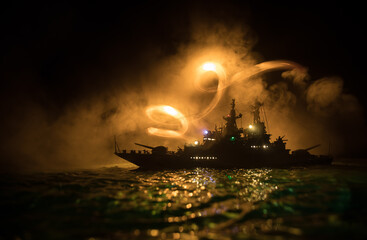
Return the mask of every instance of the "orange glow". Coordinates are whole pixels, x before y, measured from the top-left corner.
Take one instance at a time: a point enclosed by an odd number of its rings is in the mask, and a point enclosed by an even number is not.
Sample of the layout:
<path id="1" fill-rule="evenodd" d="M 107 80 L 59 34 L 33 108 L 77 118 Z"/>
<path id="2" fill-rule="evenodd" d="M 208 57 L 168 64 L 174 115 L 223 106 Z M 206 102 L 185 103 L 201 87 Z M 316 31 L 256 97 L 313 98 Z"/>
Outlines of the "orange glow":
<path id="1" fill-rule="evenodd" d="M 216 107 L 222 96 L 224 89 L 236 82 L 244 81 L 258 74 L 273 70 L 286 70 L 293 69 L 301 71 L 305 71 L 305 69 L 299 64 L 289 61 L 281 61 L 279 60 L 275 61 L 271 61 L 263 62 L 233 74 L 228 80 L 225 70 L 221 64 L 216 62 L 205 62 L 197 68 L 196 76 L 194 85 L 197 90 L 204 92 L 216 92 L 212 100 L 204 110 L 200 111 L 200 113 L 190 119 L 190 121 L 196 121 L 206 116 Z M 183 114 L 171 106 L 165 105 L 158 105 L 147 108 L 146 113 L 149 118 L 159 124 L 165 124 L 161 118 L 160 120 L 156 113 L 164 114 L 172 117 L 180 122 L 180 126 L 179 130 L 173 130 L 151 127 L 147 129 L 149 134 L 165 137 L 177 137 L 175 138 L 185 137 L 184 135 L 188 129 L 188 120 Z M 214 72 L 218 78 L 218 84 L 215 89 L 211 88 L 209 89 L 205 88 L 201 82 L 202 80 L 201 75 L 209 71 Z M 250 124 L 249 128 L 254 128 Z"/>
<path id="2" fill-rule="evenodd" d="M 163 106 L 163 108 L 164 112 L 171 116 L 176 116 L 180 114 L 178 113 L 177 110 L 170 106 Z"/>
<path id="3" fill-rule="evenodd" d="M 188 122 L 185 116 L 180 112 L 174 108 L 170 106 L 166 105 L 156 105 L 158 106 L 154 106 L 147 108 L 146 113 L 149 118 L 153 121 L 161 124 L 165 124 L 162 120 L 157 117 L 156 113 L 165 114 L 170 116 L 176 119 L 180 122 L 180 129 L 178 130 L 172 130 L 159 128 L 151 127 L 147 129 L 148 133 L 150 134 L 159 136 L 164 137 L 177 137 L 175 138 L 182 137 L 184 133 L 185 134 L 188 128 Z"/>
<path id="4" fill-rule="evenodd" d="M 206 71 L 212 71 L 216 72 L 216 65 L 214 63 L 210 62 L 207 62 L 202 65 L 202 69 Z"/>
<path id="5" fill-rule="evenodd" d="M 223 87 L 227 87 L 234 83 L 234 82 L 243 81 L 247 79 L 256 75 L 264 73 L 269 71 L 280 70 L 289 70 L 293 69 L 300 72 L 306 72 L 306 69 L 302 66 L 296 63 L 291 61 L 281 60 L 275 60 L 273 61 L 268 61 L 257 64 L 252 67 L 249 68 L 239 72 L 235 73 L 231 78 L 228 85 L 227 85 Z"/>
<path id="6" fill-rule="evenodd" d="M 221 64 L 213 62 L 206 62 L 198 68 L 197 75 L 194 84 L 197 90 L 204 92 L 216 92 L 216 93 L 209 105 L 196 116 L 194 120 L 196 120 L 200 119 L 204 117 L 208 114 L 215 108 L 222 96 L 222 90 L 224 87 L 226 83 L 227 76 L 226 75 L 225 69 L 223 68 Z M 201 77 L 203 73 L 207 72 L 208 71 L 212 71 L 216 73 L 218 77 L 218 82 L 217 89 L 207 89 L 202 86 L 201 81 Z"/>

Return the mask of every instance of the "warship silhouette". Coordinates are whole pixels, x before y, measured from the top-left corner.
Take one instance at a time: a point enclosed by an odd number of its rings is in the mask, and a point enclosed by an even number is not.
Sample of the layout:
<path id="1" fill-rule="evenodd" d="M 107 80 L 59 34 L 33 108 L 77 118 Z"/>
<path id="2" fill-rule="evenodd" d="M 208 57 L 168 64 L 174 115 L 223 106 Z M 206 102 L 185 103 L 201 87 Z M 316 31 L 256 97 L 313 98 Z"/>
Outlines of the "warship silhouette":
<path id="1" fill-rule="evenodd" d="M 271 135 L 267 133 L 265 123 L 260 118 L 260 110 L 264 105 L 257 101 L 252 107 L 253 123 L 246 128 L 238 128 L 236 122 L 238 118 L 242 118 L 242 114 L 237 115 L 235 108 L 235 99 L 232 99 L 231 109 L 229 115 L 222 117 L 226 122 L 224 127 L 219 128 L 215 127 L 214 131 L 204 130 L 202 142 L 197 141 L 193 144 L 185 144 L 183 149 L 180 148 L 176 151 L 168 151 L 168 147 L 162 146 L 154 147 L 137 143 L 134 144 L 150 150 L 131 150 L 129 153 L 126 149 L 121 151 L 115 139 L 115 154 L 120 157 L 136 165 L 141 169 L 153 170 L 160 169 L 186 169 L 199 167 L 212 168 L 261 168 L 265 167 L 276 168 L 284 168 L 317 165 L 329 165 L 332 161 L 332 157 L 328 155 L 313 155 L 308 151 L 321 145 L 320 144 L 304 149 L 299 149 L 291 152 L 286 147 L 286 138 L 278 136 L 275 141 L 271 142 L 270 137 Z"/>

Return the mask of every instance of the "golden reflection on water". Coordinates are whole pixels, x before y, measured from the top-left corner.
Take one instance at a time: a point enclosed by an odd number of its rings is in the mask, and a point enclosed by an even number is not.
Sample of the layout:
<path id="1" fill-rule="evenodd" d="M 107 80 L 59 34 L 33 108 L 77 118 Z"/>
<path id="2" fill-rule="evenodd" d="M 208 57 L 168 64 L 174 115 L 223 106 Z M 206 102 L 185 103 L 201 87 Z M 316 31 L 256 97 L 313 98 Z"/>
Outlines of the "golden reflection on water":
<path id="1" fill-rule="evenodd" d="M 145 175 L 138 178 L 140 182 L 140 192 L 146 196 L 145 198 L 149 203 L 145 205 L 149 207 L 159 215 L 163 217 L 165 222 L 170 225 L 162 229 L 149 229 L 146 234 L 151 237 L 158 237 L 162 239 L 179 239 L 184 237 L 188 239 L 194 239 L 212 234 L 219 235 L 223 237 L 226 231 L 247 233 L 255 230 L 254 223 L 248 224 L 242 221 L 246 214 L 256 209 L 255 203 L 266 199 L 274 190 L 278 189 L 277 185 L 270 182 L 272 170 L 268 169 L 239 170 L 225 170 L 203 169 L 199 168 L 191 171 L 169 172 L 169 171 L 152 174 L 149 178 Z M 269 221 L 259 225 L 263 230 L 272 229 L 273 223 Z M 138 236 L 137 232 L 137 230 L 133 233 Z"/>

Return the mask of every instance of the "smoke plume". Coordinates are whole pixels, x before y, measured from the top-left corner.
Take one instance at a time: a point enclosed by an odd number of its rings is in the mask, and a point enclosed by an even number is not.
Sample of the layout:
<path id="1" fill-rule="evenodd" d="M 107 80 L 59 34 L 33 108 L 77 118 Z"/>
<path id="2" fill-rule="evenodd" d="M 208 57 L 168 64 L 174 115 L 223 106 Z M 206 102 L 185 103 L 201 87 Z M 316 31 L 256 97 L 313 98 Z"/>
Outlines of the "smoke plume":
<path id="1" fill-rule="evenodd" d="M 106 74 L 90 73 L 91 66 L 85 70 L 88 74 L 77 74 L 67 81 L 71 85 L 75 82 L 79 83 L 74 97 L 67 98 L 67 93 L 59 94 L 66 99 L 60 108 L 51 107 L 33 96 L 47 96 L 46 90 L 38 87 L 30 81 L 30 92 L 23 86 L 20 91 L 14 86 L 9 87 L 14 94 L 7 94 L 2 97 L 2 108 L 6 115 L 2 120 L 3 132 L 1 148 L 1 164 L 4 169 L 33 169 L 37 170 L 87 167 L 121 161 L 118 157 L 113 155 L 115 135 L 121 149 L 136 149 L 135 142 L 153 146 L 164 145 L 174 150 L 188 141 L 201 138 L 202 129 L 211 129 L 222 122 L 222 116 L 228 113 L 231 99 L 235 97 L 237 110 L 245 115 L 239 124 L 244 127 L 252 121 L 250 113 L 252 104 L 257 100 L 264 103 L 269 130 L 272 134 L 272 141 L 275 137 L 285 135 L 289 141 L 287 146 L 293 150 L 312 146 L 321 143 L 322 147 L 315 149 L 313 153 L 341 155 L 357 153 L 363 144 L 361 135 L 366 132 L 361 106 L 355 97 L 346 93 L 343 88 L 343 80 L 339 77 L 326 77 L 319 79 L 313 79 L 304 68 L 280 69 L 271 74 L 261 73 L 252 76 L 251 72 L 255 65 L 263 62 L 261 54 L 252 50 L 256 43 L 254 31 L 244 24 L 231 21 L 221 21 L 194 13 L 188 18 L 189 26 L 184 39 L 166 49 L 162 44 L 142 44 L 137 52 L 126 56 L 136 55 L 131 63 L 125 62 L 121 69 L 115 68 Z M 156 105 L 169 105 L 183 113 L 190 122 L 184 138 L 164 138 L 148 134 L 147 129 L 151 127 L 162 127 L 147 117 L 146 112 L 147 107 Z M 224 67 L 228 85 L 215 106 L 204 118 L 195 119 L 211 102 L 216 93 L 199 91 L 195 86 L 197 68 L 206 61 L 216 62 Z M 7 77 L 9 81 L 16 78 L 25 79 L 34 78 L 33 73 L 25 76 L 16 75 Z M 207 76 L 210 85 L 215 87 L 218 82 L 217 76 Z M 100 56 L 108 56 L 113 49 L 104 51 Z M 177 122 L 173 119 L 168 127 L 177 127 Z M 128 49 L 127 45 L 121 48 Z"/>

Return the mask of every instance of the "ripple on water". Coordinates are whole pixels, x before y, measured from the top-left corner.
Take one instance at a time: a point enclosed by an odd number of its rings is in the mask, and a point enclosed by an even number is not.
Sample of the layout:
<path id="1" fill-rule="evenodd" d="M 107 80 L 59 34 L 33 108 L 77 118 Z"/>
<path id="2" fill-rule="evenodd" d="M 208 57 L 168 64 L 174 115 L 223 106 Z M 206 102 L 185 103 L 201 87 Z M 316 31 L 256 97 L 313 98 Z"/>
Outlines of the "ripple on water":
<path id="1" fill-rule="evenodd" d="M 118 239 L 122 238 L 135 239 L 189 239 L 276 238 L 281 239 L 319 237 L 367 237 L 363 226 L 367 223 L 366 218 L 361 216 L 367 213 L 364 202 L 367 196 L 367 179 L 363 171 L 339 169 L 252 169 L 221 170 L 200 168 L 192 170 L 150 172 L 128 171 L 122 168 L 112 167 L 92 170 L 31 174 L 10 178 L 2 178 L 1 183 L 2 191 L 1 206 L 6 207 L 3 226 L 7 229 L 0 237 L 23 238 L 37 239 L 41 238 L 64 239 Z"/>

